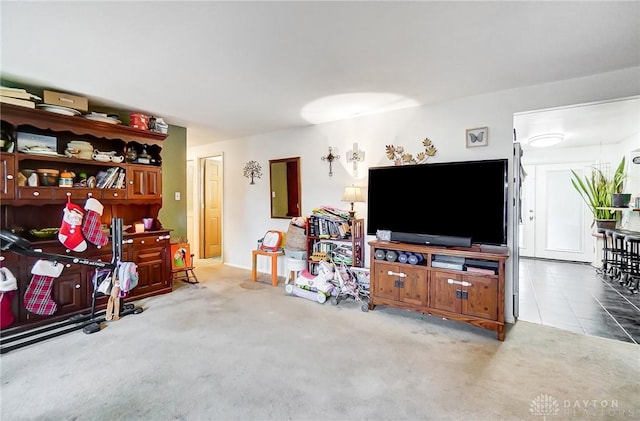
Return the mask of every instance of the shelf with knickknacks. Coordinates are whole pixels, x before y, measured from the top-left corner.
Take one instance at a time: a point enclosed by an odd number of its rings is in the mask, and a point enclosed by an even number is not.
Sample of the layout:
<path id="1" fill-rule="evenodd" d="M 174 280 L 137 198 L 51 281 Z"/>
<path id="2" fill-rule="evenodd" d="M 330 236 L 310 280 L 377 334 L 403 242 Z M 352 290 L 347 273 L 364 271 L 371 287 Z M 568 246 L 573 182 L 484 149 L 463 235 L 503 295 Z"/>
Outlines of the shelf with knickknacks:
<path id="1" fill-rule="evenodd" d="M 248 161 L 243 170 L 243 175 L 247 178 L 251 179 L 250 183 L 251 185 L 255 184 L 254 178 L 262 178 L 262 170 L 260 164 L 256 161 Z"/>

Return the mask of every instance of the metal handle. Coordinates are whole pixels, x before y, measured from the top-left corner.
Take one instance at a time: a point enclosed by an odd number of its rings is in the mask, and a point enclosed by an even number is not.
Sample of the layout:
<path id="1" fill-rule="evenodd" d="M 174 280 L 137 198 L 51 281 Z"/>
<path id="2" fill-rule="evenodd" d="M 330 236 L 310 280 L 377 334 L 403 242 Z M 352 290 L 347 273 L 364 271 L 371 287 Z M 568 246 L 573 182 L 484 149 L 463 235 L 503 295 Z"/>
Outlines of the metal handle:
<path id="1" fill-rule="evenodd" d="M 4 178 L 9 180 L 13 178 L 12 176 L 7 174 L 8 172 L 7 166 L 7 162 L 4 160 L 2 161 L 3 169 L 3 174 Z M 6 194 L 8 193 L 8 188 L 7 183 L 4 183 L 4 189 L 3 193 Z"/>
<path id="2" fill-rule="evenodd" d="M 36 197 L 40 195 L 41 194 L 37 191 L 34 191 L 33 194 L 33 196 L 37 196 Z"/>
<path id="3" fill-rule="evenodd" d="M 449 284 L 454 284 L 463 286 L 468 287 L 473 285 L 469 282 L 465 281 L 459 281 L 452 279 L 448 279 L 447 282 Z"/>
<path id="4" fill-rule="evenodd" d="M 387 273 L 388 275 L 393 276 L 395 276 L 393 275 L 403 278 L 408 276 L 404 273 L 398 272 L 394 272 L 390 270 Z"/>
<path id="5" fill-rule="evenodd" d="M 81 285 L 80 284 L 76 284 L 75 287 L 76 289 L 80 289 L 81 287 Z"/>

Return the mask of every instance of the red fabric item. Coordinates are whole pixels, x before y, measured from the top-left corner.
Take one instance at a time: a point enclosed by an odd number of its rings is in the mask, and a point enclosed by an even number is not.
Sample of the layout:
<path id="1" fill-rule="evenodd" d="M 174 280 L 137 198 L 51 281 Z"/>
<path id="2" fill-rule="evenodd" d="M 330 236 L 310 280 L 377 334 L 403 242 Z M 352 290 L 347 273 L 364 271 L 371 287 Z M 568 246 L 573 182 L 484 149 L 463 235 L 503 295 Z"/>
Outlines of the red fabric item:
<path id="1" fill-rule="evenodd" d="M 68 202 L 64 209 L 63 219 L 58 236 L 59 241 L 66 247 L 71 250 L 77 252 L 81 252 L 87 250 L 87 244 L 82 234 L 82 222 L 84 215 L 84 211 L 81 207 L 70 202 Z"/>
<path id="2" fill-rule="evenodd" d="M 52 289 L 54 278 L 52 277 L 41 275 L 33 275 L 32 279 L 25 293 L 23 303 L 25 308 L 29 311 L 35 314 L 49 316 L 55 313 L 57 309 L 57 305 L 52 298 Z"/>
<path id="3" fill-rule="evenodd" d="M 104 234 L 101 228 L 101 218 L 103 210 L 103 206 L 97 199 L 89 198 L 85 205 L 86 214 L 84 220 L 82 231 L 86 239 L 93 244 L 97 246 L 103 246 L 107 244 L 109 240 L 108 236 Z"/>
<path id="4" fill-rule="evenodd" d="M 0 329 L 5 328 L 13 324 L 14 320 L 14 315 L 12 311 L 12 301 L 16 291 L 14 290 L 12 291 L 7 291 L 0 294 Z"/>

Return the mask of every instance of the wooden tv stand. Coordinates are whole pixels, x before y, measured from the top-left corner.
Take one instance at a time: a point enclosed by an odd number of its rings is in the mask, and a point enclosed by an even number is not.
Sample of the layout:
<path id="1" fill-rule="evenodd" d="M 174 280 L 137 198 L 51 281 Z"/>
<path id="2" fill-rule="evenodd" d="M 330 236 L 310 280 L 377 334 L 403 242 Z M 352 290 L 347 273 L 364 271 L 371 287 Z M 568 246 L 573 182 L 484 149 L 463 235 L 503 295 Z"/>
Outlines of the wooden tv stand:
<path id="1" fill-rule="evenodd" d="M 475 245 L 470 248 L 453 248 L 429 246 L 376 240 L 369 242 L 371 255 L 371 280 L 369 309 L 373 310 L 376 305 L 386 305 L 439 316 L 477 326 L 497 332 L 497 340 L 504 341 L 505 263 L 509 256 L 507 247 L 479 246 Z M 397 254 L 408 252 L 422 257 L 422 261 L 415 265 L 376 258 L 376 251 L 391 251 Z M 476 264 L 475 267 L 484 266 L 495 266 L 495 272 L 489 270 L 473 272 L 465 266 L 459 269 L 451 268 L 435 267 L 439 264 L 462 259 Z"/>

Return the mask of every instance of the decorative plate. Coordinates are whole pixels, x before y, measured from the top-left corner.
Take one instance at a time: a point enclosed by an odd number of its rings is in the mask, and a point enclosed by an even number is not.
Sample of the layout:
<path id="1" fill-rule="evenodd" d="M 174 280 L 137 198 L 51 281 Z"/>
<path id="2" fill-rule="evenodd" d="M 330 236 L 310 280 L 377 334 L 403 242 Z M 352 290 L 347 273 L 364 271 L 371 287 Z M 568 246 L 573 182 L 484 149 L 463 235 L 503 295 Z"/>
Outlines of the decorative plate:
<path id="1" fill-rule="evenodd" d="M 32 228 L 29 232 L 34 236 L 38 238 L 44 239 L 51 238 L 55 237 L 58 233 L 59 232 L 59 228 L 43 228 L 39 230 L 33 229 Z"/>
<path id="2" fill-rule="evenodd" d="M 83 115 L 83 117 L 90 120 L 95 121 L 103 122 L 113 124 L 119 124 L 122 122 L 121 121 L 115 118 L 107 116 L 108 115 L 97 113 L 93 113 L 89 114 Z"/>
<path id="3" fill-rule="evenodd" d="M 44 110 L 56 113 L 65 115 L 72 116 L 80 115 L 82 113 L 80 111 L 70 108 L 56 105 L 46 104 L 37 104 L 37 107 L 41 108 Z"/>

